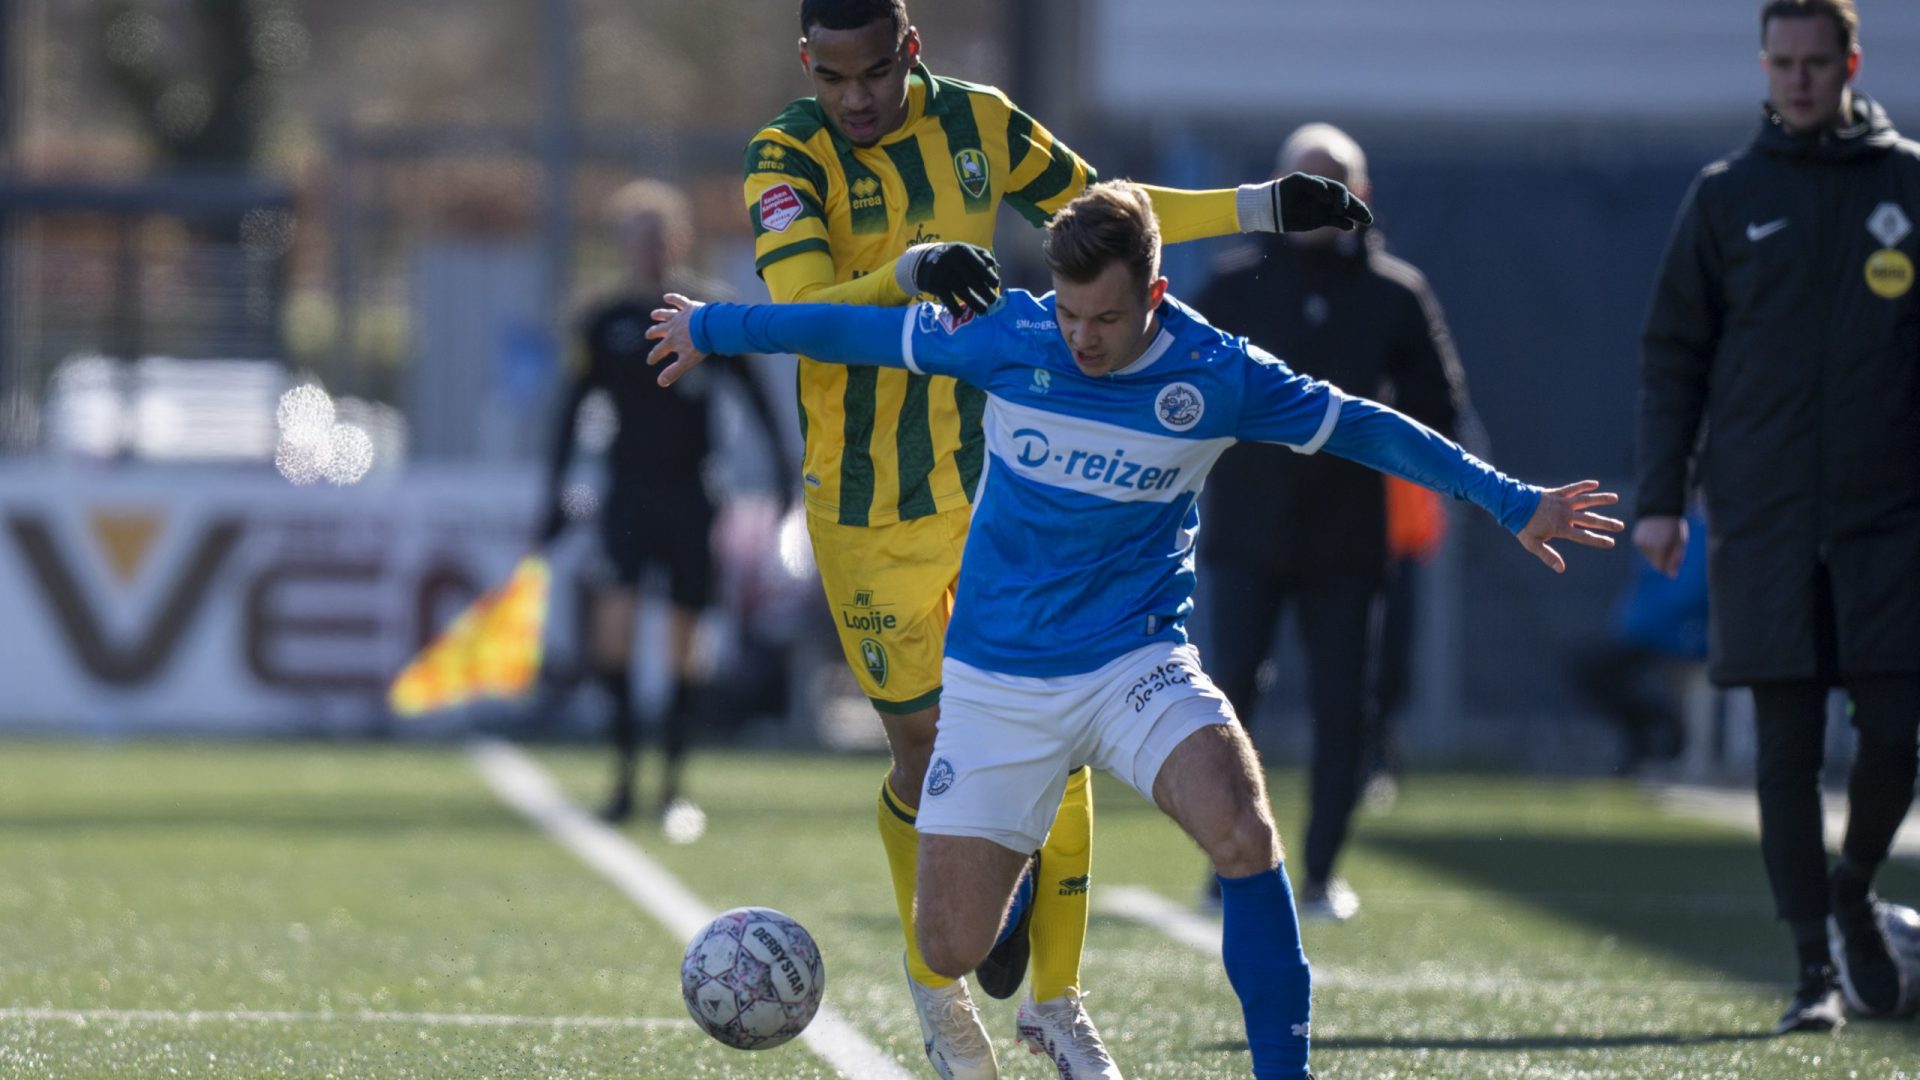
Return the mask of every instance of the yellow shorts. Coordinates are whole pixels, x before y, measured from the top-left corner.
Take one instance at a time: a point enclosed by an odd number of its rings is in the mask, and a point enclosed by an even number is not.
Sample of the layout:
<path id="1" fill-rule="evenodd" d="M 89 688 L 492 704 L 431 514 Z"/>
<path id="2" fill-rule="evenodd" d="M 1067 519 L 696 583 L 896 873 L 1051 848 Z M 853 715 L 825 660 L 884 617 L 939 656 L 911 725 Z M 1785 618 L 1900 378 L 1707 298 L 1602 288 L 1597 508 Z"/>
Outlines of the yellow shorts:
<path id="1" fill-rule="evenodd" d="M 877 527 L 846 526 L 814 515 L 807 518 L 816 561 L 844 654 L 864 692 L 881 713 L 904 714 L 932 707 L 939 699 L 944 642 L 972 508 L 964 506 L 946 512 Z"/>

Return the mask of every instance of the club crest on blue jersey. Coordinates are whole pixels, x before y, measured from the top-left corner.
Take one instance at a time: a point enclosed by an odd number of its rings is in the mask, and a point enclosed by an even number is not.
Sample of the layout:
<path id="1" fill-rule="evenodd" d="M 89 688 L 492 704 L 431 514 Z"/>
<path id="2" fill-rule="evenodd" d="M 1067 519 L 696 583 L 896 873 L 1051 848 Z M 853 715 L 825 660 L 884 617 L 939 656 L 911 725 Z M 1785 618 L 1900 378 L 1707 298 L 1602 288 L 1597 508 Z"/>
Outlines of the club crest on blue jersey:
<path id="1" fill-rule="evenodd" d="M 1204 413 L 1204 398 L 1196 387 L 1186 382 L 1175 382 L 1163 387 L 1157 395 L 1154 403 L 1156 416 L 1160 423 L 1170 430 L 1181 432 L 1188 431 L 1198 423 Z"/>
<path id="2" fill-rule="evenodd" d="M 927 775 L 927 791 L 930 796 L 939 796 L 951 789 L 955 778 L 955 769 L 945 757 L 935 759 Z"/>

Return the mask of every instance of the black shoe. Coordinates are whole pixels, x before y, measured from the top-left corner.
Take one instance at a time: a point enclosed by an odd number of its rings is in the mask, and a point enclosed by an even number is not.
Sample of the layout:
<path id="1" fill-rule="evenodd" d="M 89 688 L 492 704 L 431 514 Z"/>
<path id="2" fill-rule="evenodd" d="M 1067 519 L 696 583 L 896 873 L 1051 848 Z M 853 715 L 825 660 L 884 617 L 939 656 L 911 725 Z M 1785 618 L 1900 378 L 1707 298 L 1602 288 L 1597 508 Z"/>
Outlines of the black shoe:
<path id="1" fill-rule="evenodd" d="M 1040 886 L 1039 855 L 1036 851 L 1030 858 L 1025 874 L 1030 880 L 1034 892 L 1009 931 L 994 947 L 973 973 L 982 990 L 993 998 L 1005 1000 L 1011 997 L 1019 990 L 1028 968 L 1031 954 L 1030 925 Z"/>
<path id="2" fill-rule="evenodd" d="M 620 824 L 626 821 L 632 816 L 634 801 L 630 787 L 623 785 L 615 788 L 613 792 L 598 814 L 601 820 L 610 824 Z"/>
<path id="3" fill-rule="evenodd" d="M 1825 965 L 1804 968 L 1797 990 L 1776 1025 L 1775 1031 L 1777 1035 L 1801 1031 L 1833 1031 L 1844 1025 L 1844 1008 L 1832 968 Z"/>
<path id="4" fill-rule="evenodd" d="M 1833 912 L 1828 921 L 1829 946 L 1848 1005 L 1864 1017 L 1874 1018 L 1892 1016 L 1901 1009 L 1903 995 L 1902 976 L 1885 936 L 1876 909 L 1878 901 L 1870 889 L 1862 893 L 1842 887 L 1838 873 L 1833 880 Z"/>

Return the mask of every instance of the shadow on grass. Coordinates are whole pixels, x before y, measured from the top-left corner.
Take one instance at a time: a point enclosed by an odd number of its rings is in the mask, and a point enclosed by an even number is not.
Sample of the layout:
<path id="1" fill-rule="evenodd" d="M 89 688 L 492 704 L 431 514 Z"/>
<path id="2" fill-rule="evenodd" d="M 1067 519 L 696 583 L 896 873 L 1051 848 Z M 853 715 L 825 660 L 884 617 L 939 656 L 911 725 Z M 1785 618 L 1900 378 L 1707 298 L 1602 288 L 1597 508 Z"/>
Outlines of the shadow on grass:
<path id="1" fill-rule="evenodd" d="M 1365 838 L 1366 845 L 1479 890 L 1510 896 L 1558 918 L 1703 968 L 1718 970 L 1736 981 L 1780 984 L 1783 999 L 1790 980 L 1791 946 L 1783 926 L 1774 919 L 1757 840 L 1739 836 L 1666 838 L 1554 833 L 1503 836 L 1480 833 L 1375 832 Z M 1908 902 L 1920 901 L 1920 875 L 1911 864 L 1889 863 L 1880 876 L 1881 895 Z M 1557 1046 L 1552 1039 L 1517 1042 L 1515 1046 Z M 1729 894 L 1753 896 L 1755 903 L 1726 903 Z M 1908 1036 L 1920 1039 L 1920 1025 L 1912 1025 Z"/>
<path id="2" fill-rule="evenodd" d="M 1775 1037 L 1767 1031 L 1738 1031 L 1734 1032 L 1678 1033 L 1657 1032 L 1587 1036 L 1564 1035 L 1524 1035 L 1482 1038 L 1386 1036 L 1316 1037 L 1312 1044 L 1315 1051 L 1348 1050 L 1397 1050 L 1530 1051 L 1624 1049 L 1647 1047 L 1682 1047 L 1769 1040 Z M 1247 1051 L 1248 1043 L 1240 1040 L 1209 1044 L 1205 1049 L 1223 1052 Z"/>

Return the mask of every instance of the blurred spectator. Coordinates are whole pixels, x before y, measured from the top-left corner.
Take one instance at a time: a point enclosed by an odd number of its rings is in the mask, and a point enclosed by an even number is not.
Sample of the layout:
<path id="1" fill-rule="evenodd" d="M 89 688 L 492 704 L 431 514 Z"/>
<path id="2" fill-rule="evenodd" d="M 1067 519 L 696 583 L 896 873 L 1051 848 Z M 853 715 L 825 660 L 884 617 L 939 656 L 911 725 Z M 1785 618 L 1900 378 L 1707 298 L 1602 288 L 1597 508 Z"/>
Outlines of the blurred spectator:
<path id="1" fill-rule="evenodd" d="M 668 663 L 673 688 L 660 726 L 664 761 L 658 808 L 663 820 L 676 806 L 689 726 L 698 693 L 692 644 L 700 613 L 714 601 L 715 577 L 710 540 L 716 509 L 705 482 L 711 452 L 710 401 L 717 378 L 733 378 L 780 455 L 779 429 L 761 386 L 735 358 L 719 358 L 665 389 L 645 363 L 651 314 L 669 290 L 712 296 L 720 291 L 681 270 L 693 244 L 688 206 L 681 192 L 657 181 L 639 180 L 619 189 L 609 207 L 610 226 L 630 266 L 626 289 L 588 312 L 577 332 L 573 381 L 559 418 L 552 463 L 548 512 L 538 538 L 549 544 L 594 501 L 568 489 L 567 476 L 588 396 L 600 392 L 609 399 L 617 426 L 607 453 L 611 483 L 599 508 L 602 586 L 596 590 L 592 622 L 592 662 L 613 702 L 612 735 L 617 754 L 614 784 L 601 816 L 616 823 L 633 812 L 639 736 L 631 673 L 638 584 L 650 566 L 664 570 L 668 583 Z M 785 460 L 775 463 L 781 477 L 793 474 Z"/>
<path id="2" fill-rule="evenodd" d="M 1617 772 L 1633 774 L 1649 764 L 1674 760 L 1684 749 L 1686 735 L 1676 689 L 1690 671 L 1696 671 L 1707 656 L 1708 585 L 1705 519 L 1695 510 L 1687 513 L 1688 547 L 1677 578 L 1669 578 L 1643 562 L 1616 608 L 1612 636 L 1606 641 L 1577 652 L 1573 661 L 1573 679 L 1583 695 L 1606 713 L 1623 735 L 1624 746 Z"/>
<path id="3" fill-rule="evenodd" d="M 1690 530 L 1681 515 L 1691 466 L 1702 475 L 1710 532 L 1710 674 L 1719 685 L 1752 685 L 1756 716 L 1762 851 L 1779 916 L 1792 927 L 1799 960 L 1799 984 L 1777 1030 L 1829 1030 L 1843 1022 L 1836 978 L 1853 1010 L 1873 1017 L 1900 1009 L 1903 983 L 1876 918 L 1871 882 L 1913 800 L 1920 705 L 1920 300 L 1914 293 L 1914 214 L 1920 213 L 1920 147 L 1901 139 L 1882 108 L 1850 86 L 1862 60 L 1853 0 L 1770 0 L 1760 14 L 1768 99 L 1752 146 L 1703 170 L 1679 213 L 1646 327 L 1640 405 L 1637 547 L 1669 576 L 1684 565 Z M 1820 786 L 1828 689 L 1847 690 L 1859 739 L 1841 859 L 1828 877 Z"/>
<path id="4" fill-rule="evenodd" d="M 1412 654 L 1423 565 L 1434 559 L 1444 544 L 1447 528 L 1446 511 L 1438 493 L 1397 477 L 1384 476 L 1388 563 L 1370 631 L 1373 641 L 1370 681 L 1371 705 L 1366 709 L 1361 771 L 1363 797 L 1368 807 L 1385 811 L 1396 801 L 1404 764 L 1397 731 L 1398 718 L 1407 701 L 1412 685 Z M 1476 455 L 1486 456 L 1481 448 L 1473 448 Z"/>
<path id="5" fill-rule="evenodd" d="M 1370 618 L 1388 567 L 1386 500 L 1380 473 L 1330 456 L 1300 457 L 1277 445 L 1242 443 L 1225 452 L 1206 490 L 1204 516 L 1215 526 L 1203 532 L 1199 547 L 1206 593 L 1209 667 L 1240 717 L 1254 717 L 1257 672 L 1271 650 L 1279 616 L 1286 603 L 1294 604 L 1307 657 L 1313 732 L 1311 815 L 1306 842 L 1302 914 L 1345 919 L 1357 909 L 1357 898 L 1333 872 L 1359 793 L 1367 721 Z M 1440 310 L 1418 270 L 1387 254 L 1380 232 L 1321 230 L 1254 239 L 1222 255 L 1217 276 L 1196 303 L 1199 310 L 1229 333 L 1243 334 L 1296 370 L 1385 401 L 1441 432 L 1452 434 L 1464 392 L 1463 378 Z M 1364 155 L 1352 138 L 1327 124 L 1312 124 L 1293 132 L 1280 151 L 1277 174 L 1301 171 L 1344 182 L 1361 199 L 1371 199 Z"/>

